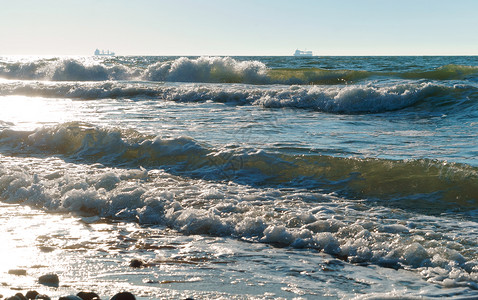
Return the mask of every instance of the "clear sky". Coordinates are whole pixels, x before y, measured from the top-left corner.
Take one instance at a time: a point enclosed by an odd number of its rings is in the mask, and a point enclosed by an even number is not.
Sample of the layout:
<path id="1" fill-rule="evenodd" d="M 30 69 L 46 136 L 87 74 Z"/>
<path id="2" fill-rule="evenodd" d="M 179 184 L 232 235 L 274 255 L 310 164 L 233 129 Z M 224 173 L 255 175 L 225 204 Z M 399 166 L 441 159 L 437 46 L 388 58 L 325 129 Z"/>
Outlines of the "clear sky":
<path id="1" fill-rule="evenodd" d="M 478 0 L 273 0 L 43 0 L 0 0 L 0 55 L 92 55 L 96 48 L 113 50 L 119 55 L 291 55 L 296 48 L 313 51 L 317 55 L 478 55 Z"/>

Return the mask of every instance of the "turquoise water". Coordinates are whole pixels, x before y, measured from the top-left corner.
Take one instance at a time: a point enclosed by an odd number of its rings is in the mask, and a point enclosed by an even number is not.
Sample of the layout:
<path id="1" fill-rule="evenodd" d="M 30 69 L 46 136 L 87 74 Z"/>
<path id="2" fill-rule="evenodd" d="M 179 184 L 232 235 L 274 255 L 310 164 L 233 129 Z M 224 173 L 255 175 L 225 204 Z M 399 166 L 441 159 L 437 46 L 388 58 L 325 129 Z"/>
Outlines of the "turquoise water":
<path id="1" fill-rule="evenodd" d="M 1 57 L 0 68 L 0 197 L 10 212 L 25 206 L 35 207 L 42 218 L 57 217 L 56 213 L 73 214 L 70 231 L 83 230 L 74 220 L 87 218 L 87 224 L 105 224 L 109 244 L 123 243 L 114 234 L 129 226 L 141 226 L 144 235 L 157 247 L 149 251 L 137 245 L 141 240 L 133 237 L 128 252 L 114 255 L 117 260 L 141 255 L 153 265 L 136 274 L 123 265 L 118 278 L 100 271 L 98 275 L 106 285 L 125 280 L 138 290 L 149 286 L 144 298 L 170 295 L 175 290 L 201 290 L 209 297 L 270 298 L 281 297 L 328 298 L 383 297 L 384 293 L 396 297 L 458 297 L 478 295 L 478 250 L 476 226 L 478 207 L 478 59 L 474 57 L 75 57 Z M 194 248 L 198 257 L 211 257 L 219 247 L 228 253 L 203 269 L 186 268 L 195 280 L 176 279 L 173 283 L 143 278 L 157 272 L 162 260 L 182 268 L 192 262 L 180 256 L 183 245 Z M 85 259 L 93 266 L 110 264 L 90 253 Z M 161 249 L 169 238 L 179 243 L 168 250 Z M 61 255 L 68 256 L 67 248 L 57 247 Z M 214 280 L 222 278 L 220 290 Z M 321 281 L 330 283 L 325 286 L 316 284 Z M 86 275 L 83 280 L 93 286 Z"/>

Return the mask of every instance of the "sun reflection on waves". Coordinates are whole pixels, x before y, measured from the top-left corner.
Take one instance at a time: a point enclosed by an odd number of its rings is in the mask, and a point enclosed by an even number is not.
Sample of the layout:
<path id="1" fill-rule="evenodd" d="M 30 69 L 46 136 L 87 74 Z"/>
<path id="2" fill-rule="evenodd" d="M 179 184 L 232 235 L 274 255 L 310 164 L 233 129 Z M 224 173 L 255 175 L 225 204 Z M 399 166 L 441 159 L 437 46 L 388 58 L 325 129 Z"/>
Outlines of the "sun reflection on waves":
<path id="1" fill-rule="evenodd" d="M 46 214 L 41 211 L 25 206 L 12 205 L 0 203 L 0 223 L 2 227 L 0 234 L 0 295 L 12 295 L 12 288 L 22 291 L 28 287 L 53 296 L 58 294 L 65 293 L 64 289 L 68 289 L 75 282 L 75 278 L 81 276 L 86 283 L 93 286 L 93 282 L 88 282 L 90 273 L 96 275 L 97 271 L 94 266 L 95 259 L 92 259 L 93 263 L 85 264 L 84 258 L 89 256 L 93 250 L 92 258 L 96 256 L 93 248 L 103 243 L 104 235 L 100 232 L 92 233 L 88 226 L 84 225 L 74 218 L 60 214 Z M 60 289 L 55 289 L 39 284 L 38 278 L 46 274 L 58 274 L 60 281 Z"/>
<path id="2" fill-rule="evenodd" d="M 71 107 L 72 107 L 71 100 L 65 99 L 56 99 L 54 100 L 35 97 L 19 96 L 5 96 L 0 98 L 0 124 L 12 124 L 16 129 L 27 130 L 31 130 L 40 126 L 64 122 L 70 119 L 72 114 Z"/>
<path id="3" fill-rule="evenodd" d="M 5 225 L 1 228 L 3 229 L 0 233 L 0 281 L 7 283 L 13 279 L 15 284 L 20 285 L 28 280 L 26 266 L 32 266 L 37 265 L 37 261 L 38 253 L 32 253 L 32 249 L 34 249 L 36 232 L 33 230 L 23 230 L 21 240 L 16 233 L 17 229 L 23 227 L 20 225 L 26 221 L 22 218 L 17 218 L 17 214 L 9 214 L 9 213 L 17 210 L 6 209 L 2 209 L 2 212 L 7 214 L 2 215 L 2 221 Z M 22 215 L 28 215 L 32 213 L 29 207 L 18 207 L 18 211 L 22 211 Z M 11 205 L 1 205 L 6 208 Z"/>

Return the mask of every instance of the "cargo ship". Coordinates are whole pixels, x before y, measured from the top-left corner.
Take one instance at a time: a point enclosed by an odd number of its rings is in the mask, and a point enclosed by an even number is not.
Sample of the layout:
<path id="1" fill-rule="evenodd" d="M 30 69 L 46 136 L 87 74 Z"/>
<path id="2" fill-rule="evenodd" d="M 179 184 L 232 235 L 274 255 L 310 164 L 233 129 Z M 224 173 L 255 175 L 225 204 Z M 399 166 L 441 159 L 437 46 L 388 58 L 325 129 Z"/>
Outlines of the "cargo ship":
<path id="1" fill-rule="evenodd" d="M 293 55 L 296 56 L 313 56 L 313 52 L 311 51 L 306 51 L 308 50 L 303 51 L 298 49 L 297 48 Z"/>
<path id="2" fill-rule="evenodd" d="M 114 52 L 110 52 L 108 49 L 106 52 L 103 50 L 96 49 L 94 53 L 95 56 L 114 56 L 115 54 Z"/>

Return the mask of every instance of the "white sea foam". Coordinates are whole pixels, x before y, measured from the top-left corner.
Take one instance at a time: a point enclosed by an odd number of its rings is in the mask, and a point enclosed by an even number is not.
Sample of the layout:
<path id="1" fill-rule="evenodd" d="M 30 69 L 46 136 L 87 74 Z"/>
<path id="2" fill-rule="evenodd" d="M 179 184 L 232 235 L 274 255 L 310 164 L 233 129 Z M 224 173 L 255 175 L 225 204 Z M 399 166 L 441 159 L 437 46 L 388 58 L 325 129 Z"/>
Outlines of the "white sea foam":
<path id="1" fill-rule="evenodd" d="M 388 86 L 358 85 L 326 87 L 314 86 L 305 88 L 303 87 L 293 87 L 286 89 L 266 93 L 258 99 L 253 102 L 256 105 L 261 105 L 267 107 L 283 107 L 304 108 L 330 112 L 350 113 L 390 111 L 404 108 L 412 105 L 423 99 L 427 96 L 434 93 L 439 87 L 432 84 L 426 83 L 422 84 L 403 84 Z"/>
<path id="2" fill-rule="evenodd" d="M 97 168 L 78 165 L 71 168 L 65 165 L 60 173 L 56 169 L 60 161 L 35 166 L 30 159 L 3 159 L 0 168 L 0 196 L 3 201 L 33 206 L 50 211 L 71 212 L 90 217 L 94 216 L 135 221 L 145 224 L 160 224 L 168 226 L 186 234 L 204 234 L 216 236 L 230 236 L 283 246 L 315 249 L 347 260 L 353 263 L 372 263 L 387 267 L 417 269 L 428 278 L 446 286 L 466 286 L 475 287 L 478 276 L 477 258 L 470 252 L 477 247 L 476 241 L 454 242 L 456 230 L 431 233 L 436 223 L 445 224 L 441 218 L 436 219 L 429 217 L 423 223 L 416 214 L 411 222 L 400 221 L 408 217 L 407 213 L 378 207 L 366 210 L 354 208 L 354 204 L 343 199 L 314 192 L 303 192 L 304 200 L 285 192 L 273 189 L 257 189 L 233 183 L 224 184 L 176 177 L 158 170 Z M 465 230 L 459 234 L 465 239 L 470 233 Z M 281 211 L 281 201 L 288 204 Z M 292 206 L 288 198 L 296 199 Z M 316 203 L 309 202 L 314 199 L 322 199 Z M 402 213 L 399 220 L 393 217 Z"/>
<path id="3" fill-rule="evenodd" d="M 395 84 L 380 85 L 326 86 L 268 86 L 264 87 L 248 85 L 198 84 L 188 84 L 174 85 L 109 82 L 89 83 L 72 83 L 26 82 L 9 81 L 0 83 L 0 95 L 21 95 L 51 97 L 64 97 L 76 99 L 94 99 L 115 98 L 138 99 L 152 99 L 187 102 L 196 102 L 211 101 L 218 102 L 257 105 L 270 108 L 280 108 L 284 107 L 315 110 L 338 113 L 372 113 L 397 110 L 412 106 L 441 92 L 453 92 L 453 88 L 431 83 L 415 83 L 399 82 Z"/>

